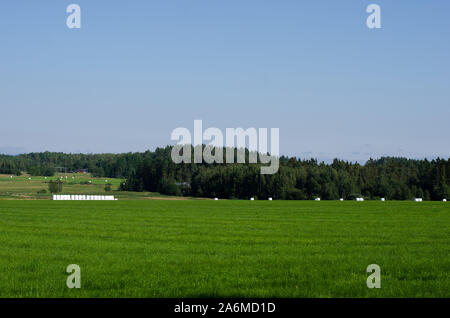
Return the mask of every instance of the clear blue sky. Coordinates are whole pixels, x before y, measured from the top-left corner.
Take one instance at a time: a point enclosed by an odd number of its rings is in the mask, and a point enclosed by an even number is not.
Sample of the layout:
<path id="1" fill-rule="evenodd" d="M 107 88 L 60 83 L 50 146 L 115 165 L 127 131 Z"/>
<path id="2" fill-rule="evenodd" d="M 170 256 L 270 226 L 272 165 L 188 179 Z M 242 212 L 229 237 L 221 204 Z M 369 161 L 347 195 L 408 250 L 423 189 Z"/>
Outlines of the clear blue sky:
<path id="1" fill-rule="evenodd" d="M 0 2 L 0 152 L 58 151 L 71 152 L 118 152 L 141 151 L 171 144 L 170 135 L 175 127 L 193 128 L 193 119 L 202 119 L 205 127 L 276 127 L 280 129 L 280 153 L 327 160 L 334 157 L 360 161 L 384 155 L 418 158 L 450 155 L 450 0 L 353 1 L 349 0 L 158 0 L 111 1 L 95 0 L 44 0 L 40 1 L 6 0 Z M 375 2 L 382 7 L 382 30 L 369 30 L 366 26 L 366 6 Z M 82 29 L 72 31 L 66 27 L 66 7 L 73 2 L 82 8 Z"/>

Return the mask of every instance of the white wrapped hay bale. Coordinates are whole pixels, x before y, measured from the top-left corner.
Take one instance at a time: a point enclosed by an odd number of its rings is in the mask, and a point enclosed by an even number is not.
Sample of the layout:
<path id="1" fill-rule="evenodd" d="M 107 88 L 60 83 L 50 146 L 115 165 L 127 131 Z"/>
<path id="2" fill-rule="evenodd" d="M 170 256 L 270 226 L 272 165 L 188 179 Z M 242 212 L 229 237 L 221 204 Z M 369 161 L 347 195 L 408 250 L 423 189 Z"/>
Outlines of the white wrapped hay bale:
<path id="1" fill-rule="evenodd" d="M 315 201 L 321 201 L 321 198 L 315 198 Z"/>

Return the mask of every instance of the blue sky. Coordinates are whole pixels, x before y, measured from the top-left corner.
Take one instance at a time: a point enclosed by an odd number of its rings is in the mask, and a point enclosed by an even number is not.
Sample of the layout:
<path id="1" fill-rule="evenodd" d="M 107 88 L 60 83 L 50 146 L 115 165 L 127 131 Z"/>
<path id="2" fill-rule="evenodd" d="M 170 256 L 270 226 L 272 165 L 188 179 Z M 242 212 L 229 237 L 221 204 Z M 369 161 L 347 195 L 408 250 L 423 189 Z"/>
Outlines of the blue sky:
<path id="1" fill-rule="evenodd" d="M 0 152 L 58 151 L 71 152 L 118 152 L 141 151 L 171 144 L 170 135 L 175 127 L 185 127 L 193 131 L 193 120 L 202 118 L 204 127 L 280 128 L 280 152 L 287 155 L 328 160 L 335 157 L 360 161 L 385 155 L 417 158 L 450 157 L 450 2 L 443 0 L 352 1 L 320 0 L 206 0 L 122 1 L 52 0 L 34 1 L 10 0 L 0 2 Z M 366 6 L 372 3 L 380 4 L 382 11 L 382 29 L 371 30 L 366 27 Z M 82 29 L 75 30 L 66 28 L 66 8 L 71 2 L 81 6 Z"/>

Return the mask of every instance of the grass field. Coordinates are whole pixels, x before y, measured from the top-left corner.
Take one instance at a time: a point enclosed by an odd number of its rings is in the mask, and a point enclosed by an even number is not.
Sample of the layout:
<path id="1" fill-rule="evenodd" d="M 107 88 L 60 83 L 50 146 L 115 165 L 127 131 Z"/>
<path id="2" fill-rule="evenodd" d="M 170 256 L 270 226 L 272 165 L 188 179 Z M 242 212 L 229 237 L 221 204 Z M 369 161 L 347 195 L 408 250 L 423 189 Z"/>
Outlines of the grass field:
<path id="1" fill-rule="evenodd" d="M 48 191 L 48 181 L 61 177 L 64 183 L 62 194 L 81 194 L 100 195 L 111 194 L 120 199 L 140 199 L 165 198 L 166 196 L 157 193 L 143 192 L 134 192 L 118 191 L 119 186 L 123 179 L 109 178 L 97 178 L 93 177 L 89 174 L 68 173 L 66 174 L 58 174 L 54 177 L 30 176 L 26 174 L 19 176 L 15 176 L 0 174 L 0 200 L 10 199 L 33 200 L 39 199 L 48 200 L 53 196 Z M 111 184 L 113 192 L 105 193 L 105 183 Z M 43 190 L 47 191 L 47 193 L 37 193 Z"/>
<path id="2" fill-rule="evenodd" d="M 0 297 L 292 297 L 450 297 L 450 207 L 444 202 L 385 202 L 237 201 L 188 200 L 184 201 L 140 200 L 124 200 L 115 202 L 20 200 L 0 200 Z M 66 266 L 77 263 L 81 268 L 81 289 L 67 289 L 66 284 Z M 381 289 L 369 289 L 366 285 L 368 264 L 378 264 L 381 268 Z"/>

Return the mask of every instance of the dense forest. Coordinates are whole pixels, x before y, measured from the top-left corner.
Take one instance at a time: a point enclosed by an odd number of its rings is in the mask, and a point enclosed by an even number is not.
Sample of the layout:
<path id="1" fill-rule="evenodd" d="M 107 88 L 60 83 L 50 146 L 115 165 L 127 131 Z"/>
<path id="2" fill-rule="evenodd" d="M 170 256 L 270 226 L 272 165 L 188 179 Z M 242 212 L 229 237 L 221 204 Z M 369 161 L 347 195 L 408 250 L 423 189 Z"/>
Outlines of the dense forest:
<path id="1" fill-rule="evenodd" d="M 87 169 L 93 176 L 114 178 L 115 177 L 126 178 L 142 161 L 151 152 L 141 153 L 113 154 L 71 154 L 48 152 L 34 153 L 24 154 L 16 156 L 0 155 L 0 174 L 19 174 L 22 172 L 26 172 L 32 175 L 49 176 L 53 176 L 55 171 L 66 172 L 76 171 L 79 169 Z"/>
<path id="2" fill-rule="evenodd" d="M 280 170 L 274 175 L 260 175 L 260 164 L 174 164 L 170 157 L 172 147 L 158 148 L 153 152 L 118 154 L 93 154 L 33 153 L 16 156 L 0 155 L 0 174 L 19 174 L 25 171 L 33 175 L 53 175 L 56 168 L 65 171 L 75 171 L 79 169 L 88 169 L 94 176 L 127 178 L 126 182 L 121 186 L 120 190 L 131 191 L 147 191 L 173 195 L 246 199 L 253 197 L 263 199 L 270 197 L 277 199 L 293 199 L 304 200 L 319 197 L 323 199 L 335 200 L 340 198 L 351 199 L 362 196 L 368 199 L 377 199 L 382 197 L 393 200 L 407 200 L 417 197 L 422 197 L 426 200 L 441 200 L 450 197 L 450 159 L 419 160 L 385 157 L 376 160 L 370 159 L 364 165 L 335 159 L 331 164 L 319 163 L 316 159 L 302 160 L 296 158 L 280 157 Z"/>

